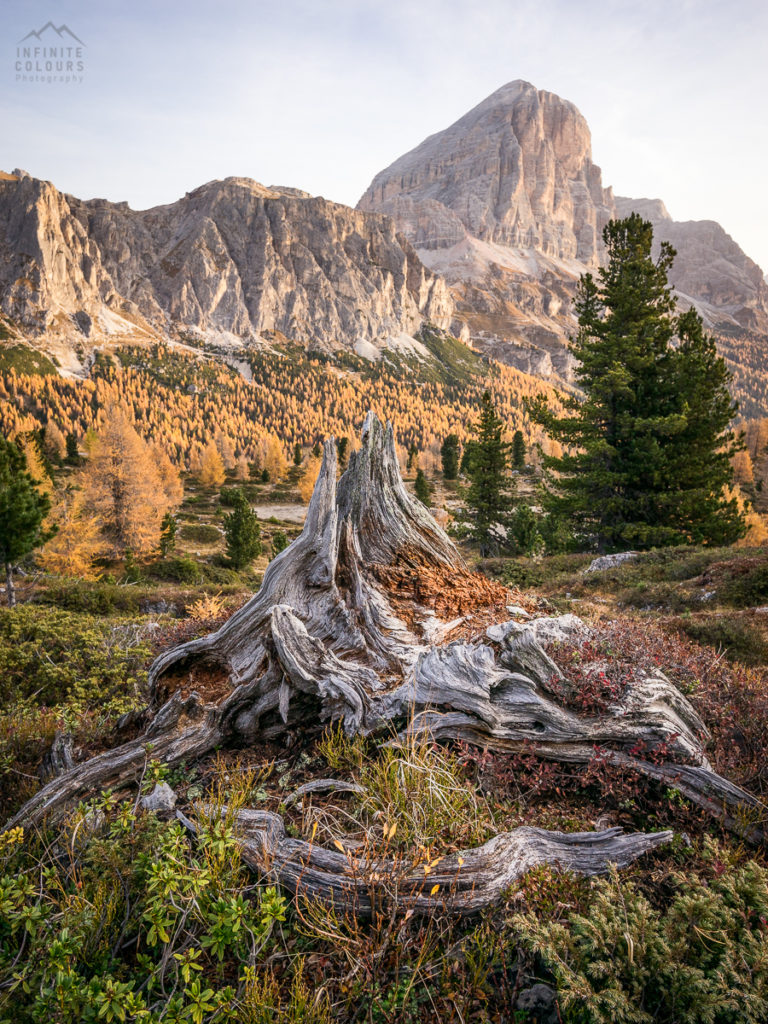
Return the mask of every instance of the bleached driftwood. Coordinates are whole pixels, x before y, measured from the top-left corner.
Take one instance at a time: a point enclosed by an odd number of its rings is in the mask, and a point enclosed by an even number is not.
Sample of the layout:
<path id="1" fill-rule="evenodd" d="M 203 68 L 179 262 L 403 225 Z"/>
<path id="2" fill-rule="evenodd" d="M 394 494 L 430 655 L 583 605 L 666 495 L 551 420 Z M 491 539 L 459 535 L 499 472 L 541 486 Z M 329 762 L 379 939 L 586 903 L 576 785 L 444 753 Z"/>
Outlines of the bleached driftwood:
<path id="1" fill-rule="evenodd" d="M 525 826 L 495 836 L 480 847 L 430 860 L 427 872 L 422 862 L 410 862 L 407 855 L 378 856 L 373 852 L 362 852 L 356 847 L 341 851 L 326 849 L 312 843 L 287 836 L 281 816 L 267 811 L 241 810 L 235 814 L 240 833 L 243 860 L 257 871 L 307 899 L 331 900 L 335 907 L 366 915 L 383 892 L 396 899 L 402 908 L 424 913 L 440 909 L 471 915 L 501 898 L 529 869 L 546 864 L 587 876 L 606 872 L 611 864 L 623 868 L 641 855 L 671 840 L 672 832 L 624 834 L 621 828 L 570 834 Z"/>
<path id="2" fill-rule="evenodd" d="M 337 484 L 335 445 L 329 440 L 302 534 L 269 565 L 260 591 L 216 632 L 166 651 L 149 672 L 153 699 L 144 733 L 54 778 L 18 812 L 9 826 L 59 818 L 72 803 L 104 787 L 122 786 L 136 777 L 149 756 L 171 764 L 200 758 L 219 745 L 285 737 L 338 720 L 349 735 L 399 731 L 425 732 L 440 742 L 458 740 L 501 751 L 531 750 L 548 759 L 587 762 L 598 747 L 609 761 L 675 787 L 704 809 L 743 831 L 756 843 L 764 840 L 764 807 L 758 800 L 712 772 L 704 754 L 707 730 L 687 700 L 661 673 L 632 681 L 623 697 L 601 715 L 585 716 L 566 707 L 565 681 L 539 641 L 549 630 L 510 622 L 502 624 L 507 598 L 500 587 L 468 572 L 457 550 L 424 506 L 407 493 L 399 472 L 392 430 L 370 413 L 363 428 L 362 446 Z M 461 885 L 454 881 L 455 905 L 472 907 L 510 883 L 508 873 L 529 864 L 556 861 L 583 871 L 604 870 L 609 859 L 624 863 L 665 839 L 665 834 L 618 837 L 615 832 L 573 837 L 522 829 L 462 855 Z M 324 874 L 315 889 L 332 891 L 345 880 L 343 864 L 333 851 L 307 850 L 284 837 L 271 848 L 272 867 L 283 881 L 312 877 L 310 868 Z M 495 623 L 482 640 L 435 641 L 450 635 L 468 607 L 495 613 Z M 666 751 L 661 765 L 632 755 L 638 744 Z M 203 671 L 213 686 L 196 693 L 190 672 Z M 429 581 L 432 607 L 425 605 L 421 589 Z"/>

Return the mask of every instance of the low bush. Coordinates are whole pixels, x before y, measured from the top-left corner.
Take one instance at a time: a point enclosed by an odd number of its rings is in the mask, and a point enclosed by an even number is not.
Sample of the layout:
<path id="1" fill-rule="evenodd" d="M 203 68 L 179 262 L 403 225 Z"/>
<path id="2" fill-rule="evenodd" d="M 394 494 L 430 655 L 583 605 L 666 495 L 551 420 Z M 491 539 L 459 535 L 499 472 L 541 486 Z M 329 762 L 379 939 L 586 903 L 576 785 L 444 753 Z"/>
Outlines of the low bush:
<path id="1" fill-rule="evenodd" d="M 731 661 L 739 661 L 749 665 L 768 664 L 768 641 L 763 631 L 746 619 L 735 614 L 717 614 L 715 615 L 678 620 L 681 630 L 687 635 L 698 642 L 706 644 L 724 653 Z"/>
<path id="2" fill-rule="evenodd" d="M 213 525 L 203 523 L 183 524 L 179 531 L 179 537 L 183 540 L 195 543 L 206 544 L 212 544 L 218 542 L 223 538 L 221 532 L 217 527 Z"/>
<path id="3" fill-rule="evenodd" d="M 36 604 L 50 605 L 60 609 L 97 616 L 107 616 L 115 614 L 135 615 L 140 613 L 142 602 L 152 596 L 153 591 L 142 586 L 130 585 L 119 585 L 113 582 L 90 582 L 52 578 L 44 582 L 36 591 L 33 599 Z"/>
<path id="4" fill-rule="evenodd" d="M 24 605 L 12 610 L 0 610 L 0 702 L 7 707 L 17 702 L 31 700 L 40 705 L 59 704 L 76 691 L 86 698 L 104 700 L 116 693 L 134 692 L 145 679 L 143 665 L 150 651 L 141 625 L 129 620 L 106 622 L 98 618 L 56 609 Z"/>
<path id="5" fill-rule="evenodd" d="M 204 582 L 205 574 L 202 565 L 191 558 L 181 556 L 167 559 L 153 563 L 149 568 L 150 575 L 157 579 L 189 584 L 198 584 Z"/>
<path id="6" fill-rule="evenodd" d="M 118 803 L 109 795 L 80 810 L 62 838 L 62 856 L 35 853 L 32 843 L 25 850 L 20 828 L 0 838 L 0 861 L 6 864 L 0 883 L 3 911 L 0 921 L 0 1013 L 20 1024 L 131 1021 L 201 1023 L 276 1019 L 257 1013 L 255 964 L 268 952 L 274 927 L 285 919 L 286 901 L 274 888 L 249 886 L 230 819 L 216 815 L 198 818 L 199 837 L 194 846 L 178 822 L 162 823 L 152 815 L 136 815 L 131 802 Z M 293 1004 L 300 1004 L 305 987 L 297 971 Z M 310 1015 L 294 1019 L 320 1022 L 329 1018 Z"/>
<path id="7" fill-rule="evenodd" d="M 753 861 L 727 867 L 716 847 L 709 846 L 711 869 L 707 876 L 677 873 L 672 879 L 673 898 L 663 910 L 657 909 L 632 882 L 621 879 L 614 869 L 609 878 L 595 882 L 588 909 L 561 922 L 533 912 L 514 916 L 509 925 L 520 934 L 523 945 L 536 954 L 557 983 L 559 1010 L 564 1024 L 762 1024 L 768 1017 L 768 870 Z"/>
<path id="8" fill-rule="evenodd" d="M 730 578 L 718 589 L 718 597 L 723 602 L 739 608 L 751 607 L 768 604 L 768 557 L 745 564 L 742 571 L 734 571 Z"/>
<path id="9" fill-rule="evenodd" d="M 59 729 L 71 734 L 75 743 L 101 743 L 120 715 L 146 702 L 146 668 L 151 651 L 144 625 L 127 619 L 104 621 L 93 616 L 25 604 L 0 615 L 0 819 L 4 819 L 37 790 L 37 768 Z"/>

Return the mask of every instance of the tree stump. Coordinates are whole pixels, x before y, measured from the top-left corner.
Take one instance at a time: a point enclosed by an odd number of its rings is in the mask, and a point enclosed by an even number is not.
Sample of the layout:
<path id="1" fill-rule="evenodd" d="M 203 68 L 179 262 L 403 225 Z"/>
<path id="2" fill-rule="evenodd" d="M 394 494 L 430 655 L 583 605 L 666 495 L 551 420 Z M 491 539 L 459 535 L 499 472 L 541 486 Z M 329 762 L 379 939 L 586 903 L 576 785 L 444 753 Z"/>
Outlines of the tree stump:
<path id="1" fill-rule="evenodd" d="M 152 701 L 141 736 L 64 772 L 42 788 L 5 827 L 60 819 L 76 800 L 132 782 L 145 764 L 149 743 L 152 757 L 171 765 L 200 758 L 219 745 L 288 737 L 320 723 L 341 722 L 347 734 L 426 734 L 438 741 L 462 741 L 495 751 L 532 751 L 542 758 L 570 762 L 589 762 L 598 746 L 608 761 L 677 787 L 687 797 L 755 842 L 764 842 L 763 825 L 743 823 L 765 817 L 759 800 L 712 772 L 704 753 L 707 730 L 690 704 L 661 672 L 636 680 L 605 713 L 590 717 L 568 709 L 562 676 L 545 651 L 536 624 L 504 623 L 507 592 L 501 585 L 469 572 L 455 546 L 424 506 L 409 495 L 400 476 L 392 428 L 369 413 L 362 430 L 362 445 L 337 483 L 336 447 L 328 440 L 302 534 L 270 563 L 259 592 L 217 631 L 162 653 L 150 670 Z M 587 874 L 605 871 L 611 862 L 623 865 L 672 836 L 669 832 L 623 835 L 617 830 L 569 835 L 524 827 L 454 857 L 440 867 L 440 894 L 430 898 L 418 873 L 403 878 L 400 890 L 422 912 L 438 905 L 469 913 L 497 898 L 513 879 L 534 864 L 557 864 Z M 244 856 L 293 890 L 345 900 L 363 914 L 370 905 L 370 878 L 362 891 L 358 868 L 347 855 L 286 838 L 280 816 L 243 811 Z M 667 751 L 669 761 L 646 761 L 630 753 L 640 743 Z M 481 640 L 455 638 L 467 621 L 486 634 Z M 187 693 L 190 669 L 196 669 L 205 684 Z"/>

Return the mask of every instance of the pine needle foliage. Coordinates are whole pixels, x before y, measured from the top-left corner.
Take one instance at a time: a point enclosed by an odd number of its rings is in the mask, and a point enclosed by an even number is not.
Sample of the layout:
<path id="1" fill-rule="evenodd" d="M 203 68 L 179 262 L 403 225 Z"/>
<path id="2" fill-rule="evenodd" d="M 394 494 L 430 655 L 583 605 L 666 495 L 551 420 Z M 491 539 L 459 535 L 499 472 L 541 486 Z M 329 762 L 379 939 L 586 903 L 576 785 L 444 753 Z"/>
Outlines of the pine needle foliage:
<path id="1" fill-rule="evenodd" d="M 676 316 L 676 303 L 666 280 L 676 252 L 663 241 L 657 259 L 652 257 L 653 231 L 651 223 L 634 214 L 623 220 L 610 222 L 603 232 L 609 260 L 596 281 L 590 273 L 581 278 L 576 300 L 579 328 L 572 350 L 578 361 L 576 375 L 585 397 L 566 402 L 567 417 L 553 414 L 542 399 L 529 403 L 529 413 L 566 451 L 560 456 L 544 456 L 549 486 L 544 500 L 549 511 L 569 521 L 585 546 L 605 551 L 689 543 L 731 543 L 744 533 L 743 517 L 727 489 L 732 480 L 731 458 L 742 444 L 729 428 L 737 409 L 729 394 L 730 374 L 694 310 Z"/>
<path id="2" fill-rule="evenodd" d="M 754 861 L 728 866 L 720 862 L 716 846 L 708 846 L 715 877 L 705 879 L 694 873 L 674 876 L 675 897 L 662 913 L 632 883 L 621 879 L 615 869 L 607 879 L 597 881 L 587 914 L 575 914 L 566 921 L 551 921 L 531 913 L 515 916 L 510 925 L 521 933 L 524 945 L 536 952 L 556 980 L 560 1010 L 565 1024 L 762 1024 L 768 1017 L 768 871 Z"/>
<path id="3" fill-rule="evenodd" d="M 508 472 L 510 459 L 511 445 L 504 440 L 505 424 L 496 412 L 490 392 L 486 391 L 482 396 L 480 416 L 474 427 L 474 437 L 464 449 L 468 454 L 466 471 L 470 479 L 470 485 L 466 494 L 466 517 L 470 523 L 469 536 L 480 548 L 481 555 L 485 556 L 497 553 L 505 542 L 506 529 L 513 505 L 512 491 L 512 480 Z"/>

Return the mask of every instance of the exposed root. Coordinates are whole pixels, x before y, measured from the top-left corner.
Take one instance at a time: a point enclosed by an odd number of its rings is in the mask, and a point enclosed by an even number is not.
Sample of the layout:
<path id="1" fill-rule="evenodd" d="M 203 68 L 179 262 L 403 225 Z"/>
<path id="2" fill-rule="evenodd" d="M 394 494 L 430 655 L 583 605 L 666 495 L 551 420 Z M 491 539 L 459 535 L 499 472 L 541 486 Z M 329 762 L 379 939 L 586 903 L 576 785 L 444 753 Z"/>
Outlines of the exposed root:
<path id="1" fill-rule="evenodd" d="M 524 627 L 506 620 L 507 589 L 471 572 L 428 511 L 407 493 L 399 473 L 392 430 L 368 415 L 361 444 L 337 485 L 335 444 L 329 441 L 302 534 L 268 566 L 260 592 L 213 633 L 162 653 L 149 672 L 157 708 L 144 732 L 130 742 L 60 774 L 23 807 L 9 825 L 60 818 L 74 802 L 104 787 L 126 784 L 139 774 L 148 754 L 169 764 L 200 759 L 220 744 L 248 745 L 279 738 L 286 742 L 327 722 L 341 722 L 348 735 L 393 734 L 407 722 L 410 732 L 507 752 L 534 748 L 541 757 L 568 762 L 588 762 L 598 745 L 614 763 L 669 783 L 753 842 L 765 842 L 766 809 L 758 800 L 712 772 L 705 756 L 706 728 L 690 704 L 662 673 L 637 674 L 615 698 L 586 715 L 542 645 L 562 623 Z M 386 859 L 361 865 L 353 856 L 288 839 L 278 816 L 242 811 L 247 856 L 297 893 L 345 900 L 362 913 L 371 907 L 371 891 L 386 895 L 388 873 L 400 871 L 398 894 L 425 912 L 440 906 L 462 914 L 489 904 L 530 866 L 553 862 L 587 874 L 604 871 L 609 861 L 623 865 L 669 838 L 669 833 L 625 836 L 613 831 L 572 835 L 527 828 L 497 836 L 481 847 L 445 858 L 424 877 Z M 664 750 L 664 758 L 650 762 L 632 756 L 633 749 Z"/>

